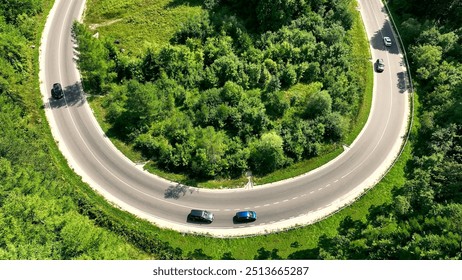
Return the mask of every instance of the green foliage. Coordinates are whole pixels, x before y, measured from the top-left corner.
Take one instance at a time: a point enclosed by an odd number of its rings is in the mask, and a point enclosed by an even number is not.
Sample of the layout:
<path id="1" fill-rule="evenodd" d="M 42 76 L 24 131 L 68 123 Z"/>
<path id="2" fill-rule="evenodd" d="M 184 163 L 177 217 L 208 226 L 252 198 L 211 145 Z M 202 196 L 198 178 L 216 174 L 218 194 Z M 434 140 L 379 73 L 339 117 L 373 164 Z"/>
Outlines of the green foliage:
<path id="1" fill-rule="evenodd" d="M 332 100 L 330 95 L 325 91 L 318 91 L 308 97 L 308 100 L 306 100 L 305 110 L 304 115 L 308 118 L 314 118 L 319 116 L 320 117 L 326 116 L 331 113 L 332 109 Z"/>
<path id="2" fill-rule="evenodd" d="M 91 37 L 91 33 L 80 25 L 75 26 L 81 56 L 79 62 L 86 83 L 95 92 L 117 89 L 103 103 L 108 111 L 107 117 L 119 137 L 126 141 L 133 141 L 146 157 L 168 170 L 185 172 L 194 177 L 207 178 L 222 178 L 243 174 L 249 166 L 257 174 L 264 174 L 291 162 L 303 160 L 317 155 L 320 144 L 341 141 L 358 105 L 361 101 L 363 91 L 351 64 L 349 54 L 351 47 L 346 35 L 351 26 L 348 0 L 340 0 L 335 3 L 306 1 L 302 0 L 280 1 L 206 1 L 203 12 L 193 15 L 178 28 L 168 45 L 156 49 L 150 48 L 139 58 L 131 58 L 111 44 Z M 282 137 L 282 160 L 269 168 L 251 161 L 249 146 L 271 131 Z M 295 96 L 287 96 L 286 91 L 302 81 L 315 90 Z M 313 121 L 299 125 L 283 125 L 284 120 L 292 117 Z M 210 137 L 217 137 L 216 147 L 205 142 L 203 131 Z M 179 133 L 169 133 L 175 126 L 179 129 Z M 256 19 L 259 28 L 250 27 Z M 244 158 L 239 159 L 233 154 L 237 153 Z"/>
<path id="3" fill-rule="evenodd" d="M 205 42 L 209 36 L 213 34 L 213 27 L 208 16 L 208 13 L 203 12 L 199 15 L 194 15 L 182 25 L 180 29 L 175 34 L 171 42 L 178 44 L 186 44 L 188 38 L 198 38 L 201 42 Z M 207 3 L 204 4 L 207 5 Z"/>
<path id="4" fill-rule="evenodd" d="M 284 155 L 283 146 L 283 138 L 273 131 L 261 135 L 261 138 L 250 143 L 250 159 L 253 170 L 257 170 L 259 173 L 266 173 L 271 172 L 285 165 L 286 163 L 286 159 Z"/>
<path id="5" fill-rule="evenodd" d="M 76 186 L 71 182 L 77 178 L 68 168 L 64 160 L 59 164 L 57 147 L 49 132 L 43 111 L 38 110 L 38 104 L 42 104 L 41 96 L 38 90 L 38 74 L 34 65 L 37 61 L 38 49 L 30 49 L 30 45 L 35 44 L 39 39 L 34 31 L 42 26 L 45 18 L 39 13 L 43 7 L 47 9 L 51 7 L 50 1 L 0 1 L 0 11 L 8 21 L 6 23 L 0 15 L 0 159 L 0 259 L 116 259 L 147 258 L 146 254 L 109 230 L 100 227 L 87 217 L 77 213 L 79 209 L 76 200 Z"/>
<path id="6" fill-rule="evenodd" d="M 209 126 L 204 129 L 200 129 L 197 133 L 196 142 L 195 156 L 193 157 L 191 165 L 192 171 L 200 176 L 213 177 L 222 172 L 221 168 L 226 167 L 227 163 L 225 159 L 225 155 L 228 149 L 228 143 L 229 141 L 226 135 L 223 131 L 216 132 L 213 127 Z"/>
<path id="7" fill-rule="evenodd" d="M 3 16 L 8 23 L 17 23 L 19 17 L 24 17 L 24 15 L 30 16 L 34 16 L 42 11 L 42 0 L 17 0 L 13 1 L 9 0 L 0 0 L 0 16 Z"/>
<path id="8" fill-rule="evenodd" d="M 456 10 L 461 1 L 434 2 L 436 1 L 409 1 L 408 6 L 400 7 L 397 11 L 412 11 L 417 17 L 405 18 L 403 24 L 406 36 L 416 36 L 404 38 L 404 42 L 414 42 L 409 47 L 411 63 L 416 74 L 417 90 L 423 106 L 417 113 L 421 119 L 421 129 L 413 140 L 414 158 L 409 161 L 406 171 L 407 182 L 395 190 L 393 202 L 376 207 L 370 208 L 367 220 L 361 221 L 346 218 L 339 227 L 337 237 L 320 237 L 317 258 L 333 259 L 462 259 L 462 230 L 461 225 L 462 199 L 462 140 L 462 125 L 460 115 L 462 97 L 461 93 L 462 83 L 462 61 L 460 56 L 455 55 L 460 49 L 461 35 L 459 30 L 450 31 L 453 24 L 441 19 L 441 24 L 432 24 L 425 20 L 430 17 L 437 18 L 443 15 L 452 16 L 446 9 L 449 5 Z M 430 14 L 421 8 L 434 4 L 439 10 Z"/>
<path id="9" fill-rule="evenodd" d="M 437 0 L 411 0 L 407 1 L 399 0 L 392 1 L 393 6 L 399 7 L 401 12 L 406 13 L 410 13 L 422 19 L 430 19 L 435 20 L 441 23 L 451 27 L 460 27 L 461 20 L 460 15 L 462 11 L 462 1 L 458 0 L 441 1 Z"/>
<path id="10" fill-rule="evenodd" d="M 282 26 L 288 24 L 293 18 L 297 17 L 301 14 L 307 9 L 307 5 L 304 0 L 259 0 L 256 9 L 257 18 L 259 22 L 260 29 L 264 31 L 271 30 L 277 30 Z"/>
<path id="11" fill-rule="evenodd" d="M 106 86 L 113 78 L 110 72 L 107 70 L 112 66 L 108 64 L 109 58 L 109 51 L 101 41 L 93 36 L 90 30 L 83 25 L 75 21 L 74 23 L 72 32 L 78 42 L 77 49 L 79 53 L 78 59 L 79 61 L 78 65 L 82 72 L 82 81 L 85 90 L 91 93 L 102 94 L 106 90 Z"/>

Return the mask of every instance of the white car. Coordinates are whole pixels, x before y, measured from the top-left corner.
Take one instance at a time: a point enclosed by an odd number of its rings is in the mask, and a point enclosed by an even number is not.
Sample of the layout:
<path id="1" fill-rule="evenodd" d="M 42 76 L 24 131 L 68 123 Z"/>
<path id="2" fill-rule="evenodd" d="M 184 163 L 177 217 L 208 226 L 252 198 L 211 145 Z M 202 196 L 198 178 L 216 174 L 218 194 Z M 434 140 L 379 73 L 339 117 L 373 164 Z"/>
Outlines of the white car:
<path id="1" fill-rule="evenodd" d="M 385 46 L 390 47 L 392 44 L 391 38 L 389 37 L 383 37 L 384 42 Z"/>

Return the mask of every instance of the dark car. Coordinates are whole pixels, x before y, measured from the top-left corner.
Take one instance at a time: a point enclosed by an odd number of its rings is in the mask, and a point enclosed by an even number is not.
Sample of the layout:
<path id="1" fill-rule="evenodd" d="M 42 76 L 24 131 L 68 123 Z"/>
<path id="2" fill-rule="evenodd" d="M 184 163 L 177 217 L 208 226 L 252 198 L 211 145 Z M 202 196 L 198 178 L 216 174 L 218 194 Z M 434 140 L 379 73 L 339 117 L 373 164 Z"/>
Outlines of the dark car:
<path id="1" fill-rule="evenodd" d="M 256 220 L 257 219 L 257 215 L 255 211 L 240 211 L 235 214 L 234 219 L 235 222 L 252 222 Z"/>
<path id="2" fill-rule="evenodd" d="M 379 72 L 383 72 L 385 67 L 385 65 L 383 59 L 377 59 L 376 64 L 376 71 Z"/>
<path id="3" fill-rule="evenodd" d="M 207 223 L 212 223 L 214 218 L 214 214 L 208 211 L 204 210 L 199 210 L 193 209 L 195 210 L 191 210 L 190 214 L 188 214 L 188 218 L 187 216 L 188 221 L 200 222 Z"/>
<path id="4" fill-rule="evenodd" d="M 53 98 L 58 99 L 62 98 L 64 95 L 64 93 L 62 87 L 60 83 L 55 83 L 54 85 L 53 83 L 52 92 L 51 90 L 52 96 Z"/>

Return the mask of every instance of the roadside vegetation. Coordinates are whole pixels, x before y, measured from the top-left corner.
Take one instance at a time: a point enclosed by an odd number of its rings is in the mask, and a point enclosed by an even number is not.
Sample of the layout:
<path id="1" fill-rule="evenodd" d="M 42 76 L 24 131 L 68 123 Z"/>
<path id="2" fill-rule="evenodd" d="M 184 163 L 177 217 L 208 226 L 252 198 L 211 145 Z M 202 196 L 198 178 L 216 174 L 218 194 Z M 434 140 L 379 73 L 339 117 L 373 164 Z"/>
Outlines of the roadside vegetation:
<path id="1" fill-rule="evenodd" d="M 314 253 L 305 257 L 332 259 L 462 259 L 462 94 L 462 36 L 461 23 L 462 1 L 433 1 L 395 0 L 389 3 L 395 15 L 409 55 L 414 80 L 421 106 L 417 108 L 416 112 L 420 120 L 412 139 L 413 155 L 406 167 L 406 182 L 393 190 L 393 201 L 371 208 L 366 220 L 345 218 L 338 229 L 338 235 L 332 237 L 322 236 Z"/>
<path id="2" fill-rule="evenodd" d="M 69 168 L 63 159 L 51 135 L 43 110 L 38 78 L 38 46 L 46 15 L 53 1 L 2 1 L 0 3 L 0 259 L 145 259 L 151 256 L 127 242 L 112 231 L 95 225 L 94 221 L 87 215 L 82 214 L 77 200 L 85 201 L 82 190 L 89 190 Z M 81 190 L 76 190 L 76 185 L 81 186 Z"/>
<path id="3" fill-rule="evenodd" d="M 345 141 L 354 139 L 349 130 L 358 133 L 367 118 L 370 97 L 365 94 L 371 82 L 369 56 L 367 45 L 355 42 L 361 24 L 355 21 L 351 8 L 355 1 L 345 0 L 324 2 L 310 1 L 186 1 L 180 4 L 167 1 L 159 8 L 159 4 L 147 7 L 153 11 L 169 13 L 176 8 L 181 18 L 182 10 L 189 9 L 192 14 L 180 24 L 172 18 L 148 18 L 137 10 L 131 15 L 116 12 L 118 22 L 101 29 L 99 40 L 93 37 L 95 32 L 80 24 L 74 25 L 74 31 L 79 42 L 79 65 L 82 70 L 85 90 L 93 95 L 104 95 L 94 102 L 108 134 L 118 145 L 122 142 L 138 151 L 148 163 L 146 168 L 174 180 L 198 186 L 242 186 L 244 175 L 248 170 L 257 176 L 256 183 L 283 179 L 306 172 L 339 154 Z M 131 29 L 134 15 L 139 22 L 158 21 L 177 28 L 161 41 L 154 35 L 158 48 L 147 47 L 143 52 L 131 51 L 134 36 L 117 38 L 123 28 Z M 101 1 L 88 11 L 89 26 L 99 25 L 94 20 L 113 22 L 117 18 L 105 17 L 101 9 L 111 1 Z M 132 0 L 117 5 L 137 6 Z M 324 159 L 308 161 L 322 155 Z M 261 178 L 275 171 L 278 173 Z M 155 27 L 151 34 L 157 34 Z"/>

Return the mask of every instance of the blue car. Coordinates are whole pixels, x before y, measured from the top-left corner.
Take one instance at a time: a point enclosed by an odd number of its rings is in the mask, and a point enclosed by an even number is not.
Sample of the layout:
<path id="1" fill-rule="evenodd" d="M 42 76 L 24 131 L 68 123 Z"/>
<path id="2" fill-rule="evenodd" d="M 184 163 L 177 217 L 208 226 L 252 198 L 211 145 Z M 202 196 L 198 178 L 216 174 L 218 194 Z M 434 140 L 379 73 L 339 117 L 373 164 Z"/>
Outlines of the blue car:
<path id="1" fill-rule="evenodd" d="M 257 219 L 257 215 L 255 211 L 240 211 L 235 214 L 234 219 L 235 222 L 252 222 L 256 220 Z"/>

